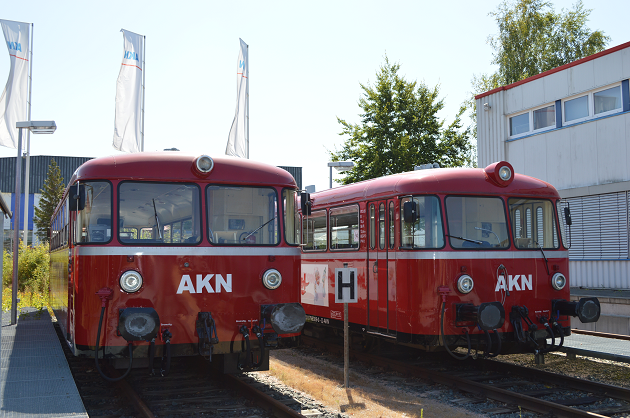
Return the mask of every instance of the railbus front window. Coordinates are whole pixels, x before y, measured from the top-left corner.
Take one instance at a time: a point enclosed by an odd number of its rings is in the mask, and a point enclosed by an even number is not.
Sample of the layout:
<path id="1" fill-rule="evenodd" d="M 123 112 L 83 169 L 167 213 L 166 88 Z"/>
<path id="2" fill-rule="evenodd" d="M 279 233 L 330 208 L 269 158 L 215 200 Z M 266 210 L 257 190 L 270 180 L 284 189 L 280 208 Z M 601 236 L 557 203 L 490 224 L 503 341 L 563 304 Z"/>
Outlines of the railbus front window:
<path id="1" fill-rule="evenodd" d="M 85 189 L 85 205 L 83 209 L 77 212 L 75 226 L 74 239 L 75 243 L 104 243 L 109 242 L 112 238 L 112 188 L 110 183 L 106 181 L 90 181 L 81 183 Z"/>
<path id="2" fill-rule="evenodd" d="M 497 197 L 455 196 L 447 196 L 445 200 L 449 242 L 454 249 L 501 249 L 508 248 L 510 243 L 507 226 L 507 222 L 503 200 Z"/>
<path id="3" fill-rule="evenodd" d="M 213 245 L 276 245 L 280 243 L 278 195 L 275 189 L 267 187 L 257 187 L 210 185 L 206 189 L 208 228 L 208 238 Z"/>
<path id="4" fill-rule="evenodd" d="M 136 244 L 193 245 L 201 242 L 200 191 L 198 185 L 182 183 L 124 182 L 119 185 L 119 205 L 118 232 L 120 241 L 125 244 Z"/>
<path id="5" fill-rule="evenodd" d="M 528 249 L 541 247 L 545 249 L 555 249 L 559 247 L 558 230 L 555 219 L 554 205 L 551 201 L 539 199 L 511 198 L 508 201 L 509 205 L 511 222 L 513 226 L 512 232 L 516 247 L 519 249 Z"/>
<path id="6" fill-rule="evenodd" d="M 311 215 L 304 216 L 302 225 L 303 231 L 303 238 L 304 242 L 303 249 L 305 251 L 325 251 L 327 248 L 327 221 L 326 223 L 327 214 L 325 210 L 313 211 Z"/>
<path id="7" fill-rule="evenodd" d="M 406 202 L 413 202 L 416 209 L 416 219 L 412 222 L 407 222 L 401 213 L 401 246 L 404 248 L 416 248 L 420 249 L 429 248 L 440 248 L 444 247 L 444 233 L 439 199 L 435 196 L 414 196 L 402 198 L 400 207 L 402 212 Z"/>

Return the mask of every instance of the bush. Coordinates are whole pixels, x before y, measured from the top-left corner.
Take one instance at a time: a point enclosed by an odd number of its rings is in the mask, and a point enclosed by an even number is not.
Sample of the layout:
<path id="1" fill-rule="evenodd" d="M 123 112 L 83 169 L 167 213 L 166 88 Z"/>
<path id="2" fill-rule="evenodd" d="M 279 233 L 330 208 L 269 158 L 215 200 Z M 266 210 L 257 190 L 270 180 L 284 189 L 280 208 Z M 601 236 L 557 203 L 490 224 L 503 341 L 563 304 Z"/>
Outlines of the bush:
<path id="1" fill-rule="evenodd" d="M 48 295 L 49 285 L 49 257 L 47 244 L 41 244 L 35 247 L 26 247 L 20 242 L 19 252 L 18 269 L 18 291 L 23 292 L 38 293 L 44 295 Z M 8 287 L 12 285 L 13 256 L 5 250 L 3 254 L 3 271 L 2 278 L 4 287 Z"/>

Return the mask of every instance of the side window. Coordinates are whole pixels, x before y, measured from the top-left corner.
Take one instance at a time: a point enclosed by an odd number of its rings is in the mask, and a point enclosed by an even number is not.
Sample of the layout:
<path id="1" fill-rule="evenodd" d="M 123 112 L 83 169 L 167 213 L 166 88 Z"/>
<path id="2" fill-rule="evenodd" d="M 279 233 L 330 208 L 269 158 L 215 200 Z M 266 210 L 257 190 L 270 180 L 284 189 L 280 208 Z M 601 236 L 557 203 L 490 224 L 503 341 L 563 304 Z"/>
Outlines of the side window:
<path id="1" fill-rule="evenodd" d="M 385 249 L 385 239 L 387 235 L 386 236 L 385 225 L 385 206 L 382 202 L 379 206 L 379 249 Z"/>
<path id="2" fill-rule="evenodd" d="M 394 202 L 390 202 L 389 205 L 389 247 L 390 249 L 394 249 L 395 243 L 395 221 Z"/>
<path id="3" fill-rule="evenodd" d="M 297 208 L 299 207 L 298 202 L 298 193 L 294 190 L 284 189 L 282 193 L 283 198 L 284 232 L 286 242 L 291 245 L 296 245 L 300 243 L 299 214 Z"/>
<path id="4" fill-rule="evenodd" d="M 104 243 L 109 242 L 112 238 L 112 188 L 109 182 L 103 181 L 90 181 L 81 183 L 85 189 L 85 204 L 84 208 L 76 213 L 75 230 L 75 234 L 74 239 L 76 243 Z"/>
<path id="5" fill-rule="evenodd" d="M 330 209 L 330 250 L 343 249 L 359 249 L 359 211 L 358 206 L 354 205 L 348 207 Z"/>
<path id="6" fill-rule="evenodd" d="M 303 217 L 303 240 L 304 244 L 303 249 L 305 251 L 325 251 L 327 247 L 327 239 L 326 216 L 327 214 L 325 210 L 315 211 L 309 216 Z"/>
<path id="7" fill-rule="evenodd" d="M 370 242 L 370 249 L 374 249 L 375 247 L 376 235 L 376 223 L 375 206 L 374 204 L 370 204 L 369 214 L 369 218 Z"/>

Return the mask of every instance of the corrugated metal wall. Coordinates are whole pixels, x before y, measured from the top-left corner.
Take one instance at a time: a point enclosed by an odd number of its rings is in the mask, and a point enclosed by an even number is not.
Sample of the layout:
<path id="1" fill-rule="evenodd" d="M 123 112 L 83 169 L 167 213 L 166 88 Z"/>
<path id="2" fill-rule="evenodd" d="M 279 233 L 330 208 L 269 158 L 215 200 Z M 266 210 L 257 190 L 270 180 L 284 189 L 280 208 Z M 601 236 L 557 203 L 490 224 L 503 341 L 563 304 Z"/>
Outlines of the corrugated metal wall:
<path id="1" fill-rule="evenodd" d="M 507 135 L 507 130 L 505 114 L 505 109 L 504 91 L 499 91 L 496 93 L 482 98 L 476 101 L 477 127 L 477 137 L 479 138 L 477 143 L 478 167 L 485 167 L 492 163 L 506 159 L 504 142 Z M 484 103 L 488 103 L 490 107 L 488 110 L 484 110 Z"/>
<path id="2" fill-rule="evenodd" d="M 29 175 L 30 179 L 29 190 L 29 194 L 39 193 L 43 186 L 48 173 L 48 169 L 52 159 L 54 159 L 60 170 L 66 186 L 75 170 L 81 165 L 92 158 L 88 157 L 47 156 L 31 156 L 30 160 Z M 15 157 L 0 158 L 0 190 L 4 193 L 13 193 L 15 188 Z M 23 158 L 22 165 L 22 178 L 24 178 L 25 172 L 25 158 Z M 21 193 L 23 193 L 25 185 L 23 181 Z"/>
<path id="3" fill-rule="evenodd" d="M 569 278 L 571 287 L 599 288 L 628 289 L 628 285 L 627 278 L 630 277 L 630 263 L 626 260 L 578 260 L 574 261 L 570 260 L 569 265 L 570 276 Z"/>
<path id="4" fill-rule="evenodd" d="M 287 171 L 292 175 L 296 182 L 298 189 L 302 190 L 302 167 L 279 166 L 279 168 L 283 169 Z"/>

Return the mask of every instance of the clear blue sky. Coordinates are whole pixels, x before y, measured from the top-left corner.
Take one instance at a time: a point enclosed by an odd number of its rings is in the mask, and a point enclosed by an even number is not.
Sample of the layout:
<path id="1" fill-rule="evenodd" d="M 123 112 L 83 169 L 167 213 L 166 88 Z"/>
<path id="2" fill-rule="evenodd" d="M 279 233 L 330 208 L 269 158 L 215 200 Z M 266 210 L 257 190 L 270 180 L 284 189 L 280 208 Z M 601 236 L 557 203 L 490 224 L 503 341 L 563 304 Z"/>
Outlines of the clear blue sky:
<path id="1" fill-rule="evenodd" d="M 318 191 L 328 187 L 328 150 L 340 148 L 343 141 L 336 116 L 354 123 L 359 121 L 360 84 L 372 82 L 385 54 L 393 61 L 401 64 L 400 73 L 410 80 L 424 81 L 430 87 L 438 85 L 446 108 L 438 115 L 449 123 L 469 93 L 473 74 L 493 72 L 487 37 L 498 30 L 490 12 L 495 10 L 500 1 L 375 1 L 263 2 L 243 0 L 238 2 L 184 1 L 20 1 L 3 8 L 0 18 L 34 23 L 32 120 L 55 120 L 58 126 L 56 134 L 31 136 L 31 154 L 97 157 L 121 153 L 112 147 L 116 82 L 123 53 L 123 28 L 146 36 L 146 92 L 145 151 L 175 147 L 187 152 L 223 156 L 236 105 L 236 64 L 240 37 L 250 46 L 250 158 L 276 165 L 303 166 L 303 185 L 315 184 Z M 584 0 L 585 7 L 593 9 L 588 27 L 601 30 L 611 37 L 610 47 L 629 41 L 630 1 Z M 8 54 L 0 52 L 0 89 L 5 85 L 9 70 Z M 0 147 L 0 157 L 14 157 L 17 150 Z M 574 1 L 553 1 L 556 10 L 570 7 Z"/>

